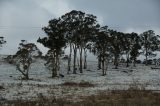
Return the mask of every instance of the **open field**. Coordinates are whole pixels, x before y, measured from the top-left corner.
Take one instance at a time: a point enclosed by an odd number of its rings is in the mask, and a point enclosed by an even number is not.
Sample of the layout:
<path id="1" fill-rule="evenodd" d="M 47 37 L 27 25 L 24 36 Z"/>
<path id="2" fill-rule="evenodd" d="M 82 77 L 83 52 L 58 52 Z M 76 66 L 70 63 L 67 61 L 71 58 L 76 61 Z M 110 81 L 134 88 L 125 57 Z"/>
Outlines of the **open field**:
<path id="1" fill-rule="evenodd" d="M 67 106 L 71 105 L 76 106 L 87 106 L 91 105 L 96 106 L 106 106 L 106 104 L 113 106 L 118 106 L 116 105 L 123 104 L 121 105 L 127 104 L 133 106 L 134 102 L 135 106 L 145 104 L 145 106 L 153 104 L 153 105 L 158 106 L 160 99 L 160 94 L 158 93 L 160 89 L 160 69 L 151 69 L 151 66 L 146 66 L 142 64 L 137 64 L 137 67 L 132 67 L 126 68 L 125 64 L 121 64 L 118 69 L 114 69 L 112 64 L 110 64 L 106 76 L 101 76 L 103 70 L 97 70 L 97 62 L 93 61 L 88 61 L 88 69 L 83 71 L 85 72 L 83 74 L 77 73 L 79 74 L 67 74 L 67 66 L 65 61 L 61 62 L 61 67 L 63 67 L 59 73 L 63 73 L 64 77 L 58 77 L 53 79 L 50 77 L 51 75 L 47 68 L 44 65 L 45 61 L 41 59 L 36 59 L 32 65 L 30 71 L 30 80 L 21 80 L 21 74 L 17 71 L 15 66 L 8 63 L 2 60 L 0 63 L 0 100 L 2 106 L 6 103 L 11 104 L 15 104 L 15 106 L 20 106 L 26 104 L 26 106 L 34 106 L 35 104 L 43 106 L 44 104 L 52 106 L 54 104 L 55 106 L 59 105 L 63 106 Z"/>

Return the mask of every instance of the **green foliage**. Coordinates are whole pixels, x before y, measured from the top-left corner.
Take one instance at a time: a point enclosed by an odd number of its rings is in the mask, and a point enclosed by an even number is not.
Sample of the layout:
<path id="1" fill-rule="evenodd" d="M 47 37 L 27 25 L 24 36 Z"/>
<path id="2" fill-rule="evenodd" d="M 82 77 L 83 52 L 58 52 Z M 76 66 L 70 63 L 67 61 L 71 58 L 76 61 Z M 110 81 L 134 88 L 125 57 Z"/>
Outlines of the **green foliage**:
<path id="1" fill-rule="evenodd" d="M 41 29 L 46 33 L 47 37 L 37 39 L 38 42 L 43 44 L 45 47 L 49 48 L 48 54 L 48 60 L 47 64 L 52 64 L 51 67 L 52 72 L 56 73 L 59 69 L 59 58 L 61 55 L 63 47 L 64 48 L 68 46 L 70 47 L 70 52 L 68 62 L 68 73 L 69 73 L 71 65 L 71 60 L 72 48 L 73 50 L 73 73 L 76 73 L 77 65 L 76 66 L 77 58 L 77 52 L 79 48 L 79 69 L 82 74 L 82 67 L 82 56 L 84 51 L 84 63 L 86 63 L 87 51 L 88 50 L 92 51 L 98 58 L 101 62 L 106 61 L 110 59 L 114 59 L 115 68 L 119 67 L 118 66 L 118 61 L 123 54 L 125 54 L 127 59 L 127 64 L 129 63 L 130 59 L 136 62 L 136 58 L 139 56 L 141 48 L 142 49 L 144 49 L 146 57 L 152 54 L 154 52 L 152 51 L 160 50 L 159 47 L 160 42 L 159 37 L 160 36 L 155 36 L 155 35 L 154 31 L 150 30 L 145 32 L 139 36 L 138 34 L 133 32 L 131 33 L 127 33 L 119 32 L 115 30 L 111 29 L 108 29 L 108 26 L 101 27 L 97 22 L 97 17 L 91 14 L 86 14 L 85 12 L 74 10 L 71 11 L 63 15 L 59 18 L 50 20 L 49 22 L 49 26 L 45 27 Z"/>
<path id="2" fill-rule="evenodd" d="M 42 43 L 45 47 L 49 48 L 48 55 L 48 59 L 47 64 L 51 64 L 48 66 L 51 68 L 52 72 L 52 77 L 56 77 L 57 75 L 58 70 L 59 72 L 59 58 L 62 52 L 62 48 L 65 47 L 66 43 L 65 28 L 64 23 L 60 18 L 58 19 L 54 19 L 49 21 L 49 25 L 46 27 L 42 28 L 42 29 L 47 35 L 48 36 L 41 39 L 40 37 L 37 41 L 37 42 Z"/>
<path id="3" fill-rule="evenodd" d="M 16 66 L 18 71 L 21 72 L 24 77 L 24 79 L 29 79 L 29 74 L 28 76 L 29 72 L 29 69 L 32 62 L 34 56 L 37 55 L 37 56 L 42 53 L 40 51 L 34 43 L 27 43 L 27 41 L 23 40 L 22 41 L 19 45 L 19 46 L 18 50 L 19 49 L 15 55 L 14 54 L 13 58 L 16 63 Z"/>
<path id="4" fill-rule="evenodd" d="M 86 52 L 86 50 L 90 44 L 90 42 L 92 38 L 93 35 L 95 35 L 95 32 L 99 26 L 97 23 L 96 19 L 97 17 L 91 14 L 87 14 L 83 12 L 75 10 L 70 11 L 72 12 L 67 13 L 61 17 L 65 24 L 67 42 L 69 43 L 70 47 L 70 58 L 71 58 L 71 50 L 72 46 L 74 50 L 74 69 L 73 67 L 74 72 L 72 73 L 76 73 L 75 68 L 76 70 L 76 63 L 77 49 L 79 49 L 80 53 L 80 72 L 82 73 L 82 53 L 83 49 L 85 54 Z M 70 66 L 70 59 L 69 62 L 68 66 Z M 84 58 L 86 58 L 85 56 Z M 86 57 L 86 54 L 85 55 Z M 70 68 L 69 69 L 70 71 Z"/>
<path id="5" fill-rule="evenodd" d="M 154 51 L 159 51 L 160 49 L 159 45 L 160 47 L 160 39 L 158 38 L 160 38 L 157 34 L 156 36 L 153 30 L 149 30 L 147 31 L 146 31 L 141 34 L 142 48 L 144 52 L 144 55 L 146 56 L 146 60 L 147 62 L 148 56 L 152 56 Z M 147 63 L 146 64 L 147 66 Z"/>
<path id="6" fill-rule="evenodd" d="M 40 37 L 37 41 L 40 43 L 41 43 L 46 47 L 52 50 L 56 50 L 57 53 L 62 50 L 60 49 L 65 46 L 66 42 L 66 40 L 64 34 L 64 28 L 63 24 L 65 24 L 60 20 L 62 19 L 54 19 L 49 21 L 49 25 L 46 27 L 42 28 L 42 29 L 47 35 L 48 36 L 41 39 Z"/>

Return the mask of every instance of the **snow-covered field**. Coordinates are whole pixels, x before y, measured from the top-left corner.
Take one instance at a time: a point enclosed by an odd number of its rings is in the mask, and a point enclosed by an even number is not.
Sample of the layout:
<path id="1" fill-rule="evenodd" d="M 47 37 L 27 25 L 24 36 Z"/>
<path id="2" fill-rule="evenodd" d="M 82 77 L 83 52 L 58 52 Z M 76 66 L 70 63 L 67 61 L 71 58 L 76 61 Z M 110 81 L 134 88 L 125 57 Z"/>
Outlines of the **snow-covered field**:
<path id="1" fill-rule="evenodd" d="M 20 80 L 22 75 L 17 71 L 15 66 L 7 63 L 1 57 L 0 62 L 0 86 L 4 86 L 4 89 L 0 89 L 0 100 L 15 100 L 20 99 L 31 100 L 35 99 L 40 96 L 45 96 L 49 97 L 62 98 L 64 97 L 69 99 L 73 99 L 78 97 L 96 94 L 101 91 L 106 90 L 124 90 L 129 88 L 130 87 L 139 86 L 139 87 L 151 90 L 160 90 L 160 69 L 151 69 L 151 66 L 146 66 L 142 64 L 138 64 L 137 67 L 132 67 L 126 68 L 125 65 L 126 64 L 120 65 L 119 69 L 113 69 L 114 65 L 110 64 L 106 76 L 101 76 L 102 72 L 102 70 L 97 70 L 97 62 L 95 61 L 89 61 L 88 64 L 88 68 L 86 71 L 85 69 L 83 74 L 77 73 L 79 74 L 67 74 L 67 64 L 64 60 L 61 64 L 61 71 L 58 73 L 62 73 L 64 75 L 63 79 L 62 77 L 52 79 L 50 71 L 44 66 L 45 61 L 41 59 L 38 59 L 32 64 L 29 75 L 31 79 L 27 81 L 25 80 Z M 85 82 L 83 81 L 89 82 L 95 86 L 93 87 L 88 87 L 68 86 L 63 86 L 62 84 L 66 82 Z"/>

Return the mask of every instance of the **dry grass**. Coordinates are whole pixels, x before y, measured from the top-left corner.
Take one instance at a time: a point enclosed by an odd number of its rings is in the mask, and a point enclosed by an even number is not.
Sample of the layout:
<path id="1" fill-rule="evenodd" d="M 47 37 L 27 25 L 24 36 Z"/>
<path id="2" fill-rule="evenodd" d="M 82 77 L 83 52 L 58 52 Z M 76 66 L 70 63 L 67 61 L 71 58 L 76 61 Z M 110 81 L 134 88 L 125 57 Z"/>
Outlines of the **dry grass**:
<path id="1" fill-rule="evenodd" d="M 85 97 L 83 97 L 82 101 L 76 102 L 72 102 L 75 100 L 71 101 L 68 101 L 63 98 L 59 99 L 53 98 L 55 97 L 48 98 L 43 96 L 39 96 L 38 100 L 32 101 L 25 101 L 21 100 L 13 101 L 9 101 L 7 102 L 8 106 L 12 105 L 13 106 L 160 106 L 160 93 L 152 92 L 153 91 L 141 90 L 124 90 L 118 91 L 120 90 L 117 90 L 113 91 L 109 91 L 101 92 L 97 95 L 93 95 Z M 0 105 L 1 106 L 3 106 L 2 102 Z"/>
<path id="2" fill-rule="evenodd" d="M 80 97 L 79 99 L 77 98 L 72 100 L 72 101 L 67 99 L 66 97 L 58 98 L 54 97 L 47 97 L 41 94 L 39 94 L 37 99 L 32 101 L 19 100 L 13 101 L 5 101 L 1 102 L 0 100 L 0 106 L 160 106 L 160 93 L 151 91 L 149 90 L 145 90 L 144 86 L 139 86 L 134 84 L 127 90 L 112 90 L 102 91 L 95 95 Z M 66 82 L 63 84 L 64 86 L 81 87 L 87 87 L 94 86 L 94 85 L 88 82 L 82 81 L 78 83 L 72 82 Z M 70 98 L 69 96 L 68 98 Z"/>
<path id="3" fill-rule="evenodd" d="M 145 91 L 135 90 L 126 90 L 122 91 L 117 91 L 105 92 L 105 93 L 103 92 L 98 95 L 93 96 L 93 95 L 88 97 L 88 98 L 85 99 L 85 101 L 83 101 L 83 106 L 88 106 L 86 105 L 93 106 L 160 106 L 160 94 L 158 93 L 154 93 L 150 91 L 147 91 L 143 90 Z"/>

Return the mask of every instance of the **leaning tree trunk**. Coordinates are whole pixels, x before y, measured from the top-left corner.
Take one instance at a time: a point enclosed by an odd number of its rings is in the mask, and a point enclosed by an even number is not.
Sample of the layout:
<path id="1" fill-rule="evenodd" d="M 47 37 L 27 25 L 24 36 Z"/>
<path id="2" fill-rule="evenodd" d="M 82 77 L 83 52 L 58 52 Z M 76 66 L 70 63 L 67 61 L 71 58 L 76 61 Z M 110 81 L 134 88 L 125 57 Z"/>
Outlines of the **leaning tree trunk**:
<path id="1" fill-rule="evenodd" d="M 21 73 L 25 76 L 21 79 L 25 80 L 29 80 L 29 72 L 28 74 L 29 70 L 30 69 L 26 69 L 26 70 L 24 68 L 24 72 L 26 71 L 26 73 L 24 73 L 23 72 Z"/>
<path id="2" fill-rule="evenodd" d="M 23 58 L 22 63 L 20 64 L 17 64 L 16 66 L 18 71 L 22 73 L 21 74 L 23 75 L 23 78 L 21 79 L 28 80 L 29 78 L 29 69 L 30 68 L 26 67 L 25 62 L 25 58 L 24 60 Z M 23 68 L 24 69 L 21 69 L 21 65 L 22 64 Z"/>
<path id="3" fill-rule="evenodd" d="M 29 74 L 30 62 L 28 60 L 28 66 L 26 70 L 25 79 L 28 80 L 29 78 Z"/>
<path id="4" fill-rule="evenodd" d="M 27 73 L 25 76 L 25 80 L 29 80 L 29 75 Z"/>

